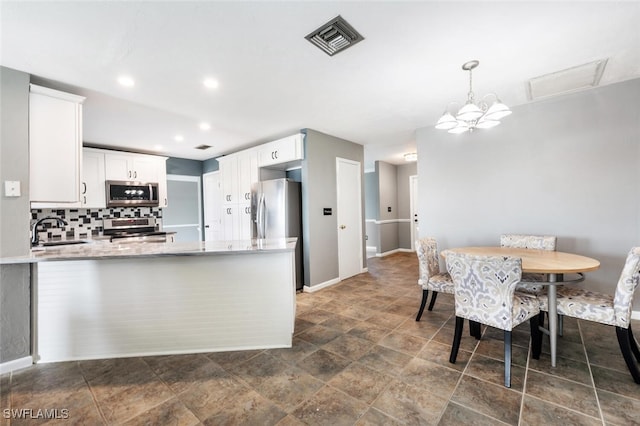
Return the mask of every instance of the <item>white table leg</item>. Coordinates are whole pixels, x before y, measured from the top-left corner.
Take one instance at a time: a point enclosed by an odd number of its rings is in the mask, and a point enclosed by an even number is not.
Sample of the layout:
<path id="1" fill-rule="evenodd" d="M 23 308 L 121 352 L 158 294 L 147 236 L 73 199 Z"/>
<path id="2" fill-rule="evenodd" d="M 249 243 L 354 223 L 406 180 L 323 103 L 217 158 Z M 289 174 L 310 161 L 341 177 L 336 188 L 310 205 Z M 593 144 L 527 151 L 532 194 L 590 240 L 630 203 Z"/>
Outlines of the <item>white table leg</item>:
<path id="1" fill-rule="evenodd" d="M 557 329 L 557 323 L 558 319 L 557 314 L 556 279 L 556 274 L 550 273 L 549 275 L 548 296 L 548 310 L 549 332 L 550 343 L 551 363 L 552 368 L 556 366 Z"/>

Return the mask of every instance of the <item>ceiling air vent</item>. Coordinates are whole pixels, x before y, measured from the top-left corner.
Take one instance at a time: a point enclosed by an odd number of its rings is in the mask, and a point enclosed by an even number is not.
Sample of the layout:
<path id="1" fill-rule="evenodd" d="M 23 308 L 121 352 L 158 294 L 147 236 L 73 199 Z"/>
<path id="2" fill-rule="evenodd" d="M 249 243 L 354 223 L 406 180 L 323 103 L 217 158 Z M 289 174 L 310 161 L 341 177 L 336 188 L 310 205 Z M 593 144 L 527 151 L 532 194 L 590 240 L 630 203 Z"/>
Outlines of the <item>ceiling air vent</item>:
<path id="1" fill-rule="evenodd" d="M 529 99 L 533 100 L 593 87 L 598 85 L 602 76 L 605 67 L 607 63 L 607 59 L 603 59 L 541 76 L 530 79 L 527 84 Z"/>
<path id="2" fill-rule="evenodd" d="M 365 39 L 353 27 L 339 15 L 305 37 L 305 38 L 318 47 L 330 56 L 342 51 Z"/>
<path id="3" fill-rule="evenodd" d="M 206 150 L 210 148 L 212 148 L 213 147 L 205 144 L 201 144 L 203 145 L 196 146 L 195 149 L 202 150 Z"/>

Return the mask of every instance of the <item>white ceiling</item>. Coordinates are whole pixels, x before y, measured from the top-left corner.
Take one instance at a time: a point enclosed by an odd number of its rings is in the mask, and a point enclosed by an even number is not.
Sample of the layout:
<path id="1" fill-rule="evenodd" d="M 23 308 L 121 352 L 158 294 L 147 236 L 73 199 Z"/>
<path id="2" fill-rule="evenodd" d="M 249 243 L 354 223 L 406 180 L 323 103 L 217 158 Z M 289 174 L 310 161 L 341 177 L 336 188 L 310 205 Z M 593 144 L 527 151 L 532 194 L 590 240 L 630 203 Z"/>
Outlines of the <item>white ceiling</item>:
<path id="1" fill-rule="evenodd" d="M 0 7 L 1 65 L 34 74 L 34 81 L 87 96 L 84 106 L 84 142 L 151 152 L 160 144 L 164 155 L 203 160 L 291 134 L 303 128 L 310 128 L 364 145 L 366 166 L 379 159 L 400 165 L 403 153 L 415 151 L 415 129 L 433 125 L 450 101 L 464 102 L 468 89 L 468 74 L 459 67 L 468 60 L 479 59 L 480 65 L 473 73 L 476 96 L 495 91 L 508 106 L 527 104 L 526 83 L 528 79 L 608 57 L 600 86 L 640 77 L 640 2 L 626 2 L 384 2 L 271 1 L 243 2 L 8 2 L 3 0 Z M 366 40 L 330 58 L 303 37 L 340 13 Z M 121 87 L 115 80 L 124 73 L 136 80 L 134 88 Z M 220 88 L 207 91 L 202 83 L 205 77 L 217 78 Z M 203 132 L 197 127 L 202 120 L 210 123 L 213 129 Z M 214 146 L 205 152 L 193 149 L 202 143 Z M 183 143 L 174 141 L 176 133 L 185 136 Z"/>

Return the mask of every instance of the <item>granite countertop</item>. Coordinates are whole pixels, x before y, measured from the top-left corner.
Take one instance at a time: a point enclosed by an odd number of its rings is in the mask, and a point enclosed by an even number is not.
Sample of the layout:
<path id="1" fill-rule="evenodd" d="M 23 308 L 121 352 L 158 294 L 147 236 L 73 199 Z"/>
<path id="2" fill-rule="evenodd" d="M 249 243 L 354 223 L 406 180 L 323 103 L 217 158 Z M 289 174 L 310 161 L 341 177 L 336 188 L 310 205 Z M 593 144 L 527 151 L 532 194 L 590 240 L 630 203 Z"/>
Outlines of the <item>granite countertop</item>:
<path id="1" fill-rule="evenodd" d="M 140 257 L 213 255 L 222 255 L 263 252 L 280 252 L 293 251 L 296 246 L 297 238 L 280 238 L 276 239 L 193 242 L 182 243 L 178 242 L 140 242 L 114 243 L 96 240 L 83 244 L 43 247 L 35 247 L 29 255 L 0 258 L 0 264 L 36 263 L 46 261 L 94 260 Z"/>

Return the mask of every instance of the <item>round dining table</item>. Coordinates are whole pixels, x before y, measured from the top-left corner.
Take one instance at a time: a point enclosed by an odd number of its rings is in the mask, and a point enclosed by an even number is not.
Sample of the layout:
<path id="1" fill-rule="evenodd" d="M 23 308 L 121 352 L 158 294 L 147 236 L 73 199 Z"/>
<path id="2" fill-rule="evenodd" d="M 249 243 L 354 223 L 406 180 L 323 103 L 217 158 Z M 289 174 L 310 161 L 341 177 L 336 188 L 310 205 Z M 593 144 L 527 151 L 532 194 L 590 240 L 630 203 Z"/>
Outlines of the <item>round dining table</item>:
<path id="1" fill-rule="evenodd" d="M 526 273 L 545 273 L 549 280 L 541 283 L 548 286 L 548 305 L 549 328 L 544 330 L 550 337 L 551 366 L 556 367 L 556 353 L 558 329 L 557 302 L 556 285 L 579 282 L 584 279 L 583 273 L 599 269 L 600 264 L 598 260 L 581 255 L 563 252 L 546 250 L 487 246 L 489 247 L 464 247 L 447 249 L 441 252 L 441 256 L 446 259 L 447 252 L 454 252 L 474 255 L 489 256 L 508 256 L 520 258 L 522 262 L 522 271 Z M 579 274 L 580 278 L 564 281 L 564 274 Z"/>

